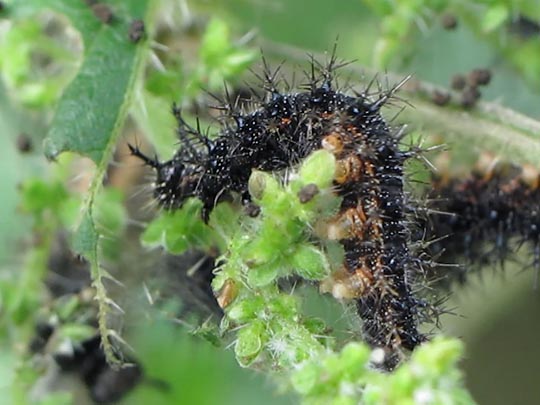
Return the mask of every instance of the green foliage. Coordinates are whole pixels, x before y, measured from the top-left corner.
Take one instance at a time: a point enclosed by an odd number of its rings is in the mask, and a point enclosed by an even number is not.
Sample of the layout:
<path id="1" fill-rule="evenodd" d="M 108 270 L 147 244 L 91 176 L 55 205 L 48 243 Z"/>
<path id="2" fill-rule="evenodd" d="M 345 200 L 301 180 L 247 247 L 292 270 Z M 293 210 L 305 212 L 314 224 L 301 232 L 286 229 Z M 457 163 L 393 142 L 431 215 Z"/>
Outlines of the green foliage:
<path id="1" fill-rule="evenodd" d="M 17 98 L 25 105 L 37 108 L 46 106 L 57 100 L 64 86 L 68 83 L 72 73 L 66 67 L 73 62 L 72 52 L 61 47 L 58 43 L 50 38 L 43 36 L 41 32 L 43 28 L 36 20 L 25 19 L 7 33 L 0 44 L 0 67 L 6 84 L 17 94 Z M 38 57 L 45 62 L 49 60 L 55 61 L 55 68 L 44 69 L 35 62 Z M 45 72 L 56 72 L 50 75 Z"/>
<path id="2" fill-rule="evenodd" d="M 190 199 L 185 204 L 182 210 L 171 212 L 163 211 L 158 218 L 153 221 L 146 229 L 141 237 L 142 244 L 148 247 L 154 247 L 161 246 L 171 253 L 180 254 L 184 252 L 191 247 L 196 247 L 206 250 L 210 249 L 213 245 L 219 244 L 219 237 L 211 231 L 209 227 L 205 225 L 201 218 L 201 214 L 202 203 L 196 199 Z M 227 207 L 224 205 L 221 211 Z"/>
<path id="3" fill-rule="evenodd" d="M 410 404 L 427 403 L 442 404 L 446 403 L 459 404 L 474 404 L 473 400 L 462 385 L 462 377 L 455 367 L 462 351 L 461 345 L 457 340 L 438 338 L 418 349 L 407 363 L 391 374 L 384 374 L 369 368 L 370 351 L 365 345 L 357 343 L 349 343 L 338 353 L 330 352 L 303 364 L 292 376 L 292 383 L 295 390 L 304 396 L 306 404 L 357 404 L 360 396 L 360 403 L 368 405 L 385 404 Z"/>
<path id="4" fill-rule="evenodd" d="M 263 172 L 254 172 L 249 181 L 249 188 L 256 204 L 260 205 L 261 216 L 245 227 L 239 227 L 239 234 L 229 239 L 228 246 L 233 246 L 236 251 L 226 259 L 226 263 L 215 279 L 214 289 L 218 290 L 222 287 L 226 279 L 230 278 L 238 282 L 243 282 L 239 269 L 245 269 L 248 284 L 254 288 L 275 283 L 277 277 L 303 273 L 309 274 L 311 279 L 321 279 L 328 274 L 329 267 L 325 260 L 315 264 L 314 257 L 325 257 L 319 250 L 308 244 L 306 228 L 318 218 L 324 218 L 330 215 L 337 206 L 336 198 L 329 192 L 330 179 L 334 171 L 333 157 L 328 152 L 318 151 L 308 158 L 299 170 L 298 177 L 291 183 L 283 185 L 273 176 Z M 298 190 L 309 184 L 318 184 L 323 190 L 307 204 L 301 203 L 298 196 Z M 308 265 L 304 268 L 298 268 L 298 264 Z"/>
<path id="5" fill-rule="evenodd" d="M 105 165 L 110 160 L 110 154 L 126 115 L 134 82 L 140 70 L 144 56 L 144 46 L 128 41 L 128 31 L 131 21 L 144 18 L 148 12 L 148 0 L 123 2 L 123 13 L 117 16 L 118 20 L 109 26 L 98 21 L 83 1 L 78 5 L 77 10 L 66 9 L 66 3 L 51 1 L 49 5 L 75 19 L 84 41 L 84 58 L 76 76 L 65 90 L 56 110 L 45 147 L 45 154 L 53 160 L 62 151 L 73 151 L 89 157 L 100 167 Z"/>
<path id="6" fill-rule="evenodd" d="M 147 0 L 109 1 L 114 17 L 110 23 L 101 22 L 84 1 L 56 0 L 8 1 L 4 12 L 12 25 L 0 41 L 0 73 L 12 99 L 41 115 L 48 134 L 43 147 L 48 158 L 55 160 L 52 176 L 27 178 L 20 186 L 20 210 L 31 219 L 34 237 L 20 265 L 0 280 L 1 340 L 1 378 L 11 384 L 9 400 L 16 404 L 31 403 L 30 390 L 44 370 L 36 368 L 20 345 L 30 339 L 36 317 L 53 317 L 57 322 L 56 338 L 76 342 L 93 335 L 96 330 L 86 322 L 97 317 L 108 360 L 115 363 L 112 343 L 123 342 L 110 321 L 118 306 L 105 288 L 105 279 L 112 278 L 102 265 L 119 262 L 128 223 L 124 193 L 102 185 L 129 111 L 138 127 L 152 142 L 162 160 L 173 156 L 176 140 L 170 106 L 173 100 L 189 107 L 206 90 L 217 93 L 229 81 L 236 84 L 257 57 L 257 52 L 236 42 L 230 23 L 216 14 L 204 26 L 193 59 L 164 46 L 153 49 L 151 39 L 168 40 L 153 28 L 168 10 L 164 4 Z M 308 314 L 304 296 L 282 286 L 295 277 L 308 284 L 325 279 L 342 260 L 341 247 L 316 239 L 317 224 L 334 215 L 340 202 L 331 191 L 335 168 L 333 155 L 322 151 L 315 153 L 286 175 L 253 171 L 248 188 L 261 212 L 257 218 L 247 218 L 235 202 L 217 204 L 207 225 L 200 219 L 201 201 L 189 199 L 180 211 L 162 212 L 145 228 L 140 240 L 145 248 L 161 248 L 176 255 L 193 248 L 222 254 L 212 287 L 225 313 L 219 332 L 207 323 L 191 331 L 220 347 L 233 346 L 235 358 L 243 366 L 265 371 L 307 403 L 355 404 L 474 403 L 464 387 L 457 363 L 463 351 L 459 340 L 438 337 L 421 347 L 393 373 L 384 374 L 369 366 L 381 354 L 359 342 L 347 343 L 320 318 Z M 377 68 L 406 62 L 415 49 L 418 27 L 431 26 L 441 12 L 452 11 L 468 29 L 493 46 L 538 88 L 539 40 L 501 35 L 516 14 L 540 19 L 535 1 L 482 1 L 468 2 L 435 0 L 363 1 L 381 18 L 374 59 Z M 224 354 L 160 324 L 144 319 L 142 329 L 134 333 L 135 354 L 144 366 L 150 382 L 139 385 L 127 403 L 213 403 L 224 401 L 243 403 L 238 395 L 248 384 L 229 383 L 229 376 L 243 372 L 222 361 Z M 415 101 L 416 111 L 426 111 L 418 127 L 431 132 L 454 132 L 468 154 L 475 153 L 463 139 L 499 146 L 507 156 L 515 154 L 522 161 L 538 162 L 537 124 L 517 115 L 471 111 L 464 120 L 462 109 L 435 109 L 423 98 Z M 50 301 L 43 285 L 53 240 L 58 231 L 75 230 L 72 246 L 90 262 L 97 309 L 79 296 Z M 83 195 L 70 187 L 70 162 L 76 159 L 66 151 L 90 158 L 95 167 Z M 71 24 L 82 41 L 49 35 L 42 16 L 57 19 L 59 25 Z M 129 40 L 130 23 L 141 18 L 146 24 L 146 36 L 136 43 Z M 59 392 L 40 398 L 39 404 L 76 402 L 71 394 Z M 307 202 L 299 197 L 308 186 L 317 191 Z M 200 29 L 192 22 L 190 34 Z M 187 120 L 195 121 L 188 108 Z M 52 122 L 46 123 L 54 108 Z"/>
<path id="7" fill-rule="evenodd" d="M 487 11 L 481 22 L 482 23 L 481 27 L 483 31 L 487 33 L 495 31 L 497 29 L 504 23 L 509 19 L 510 11 L 505 4 L 498 3 L 490 6 Z"/>
<path id="8" fill-rule="evenodd" d="M 202 87 L 210 91 L 214 91 L 222 88 L 223 84 L 227 81 L 238 76 L 249 67 L 254 60 L 256 56 L 254 51 L 246 49 L 233 45 L 230 36 L 229 28 L 224 21 L 217 19 L 213 19 L 209 23 L 204 34 L 199 52 L 200 62 L 196 70 L 188 83 L 186 90 L 188 96 L 192 97 L 198 93 Z"/>
<path id="9" fill-rule="evenodd" d="M 0 293 L 3 311 L 7 316 L 1 321 L 4 327 L 9 328 L 11 322 L 17 325 L 22 325 L 29 320 L 40 306 L 42 297 L 42 281 L 46 271 L 46 264 L 54 233 L 63 226 L 70 226 L 65 217 L 66 209 L 70 204 L 71 198 L 62 181 L 63 170 L 59 168 L 51 181 L 35 178 L 29 179 L 20 186 L 21 198 L 20 207 L 22 211 L 31 216 L 33 229 L 38 240 L 23 260 L 22 271 L 0 281 Z"/>
<path id="10" fill-rule="evenodd" d="M 397 60 L 407 61 L 409 55 L 416 51 L 419 34 L 439 23 L 439 19 L 443 12 L 448 12 L 455 16 L 459 25 L 466 25 L 467 29 L 472 31 L 483 40 L 491 43 L 498 47 L 502 53 L 515 67 L 521 71 L 524 77 L 538 89 L 540 88 L 540 80 L 537 74 L 540 69 L 540 41 L 533 36 L 529 38 L 520 38 L 504 32 L 513 19 L 522 16 L 538 21 L 540 10 L 535 0 L 520 1 L 514 0 L 467 1 L 451 0 L 408 0 L 396 2 L 390 1 L 362 0 L 366 5 L 381 17 L 381 35 L 375 46 L 373 59 L 376 67 L 383 68 L 394 65 Z"/>

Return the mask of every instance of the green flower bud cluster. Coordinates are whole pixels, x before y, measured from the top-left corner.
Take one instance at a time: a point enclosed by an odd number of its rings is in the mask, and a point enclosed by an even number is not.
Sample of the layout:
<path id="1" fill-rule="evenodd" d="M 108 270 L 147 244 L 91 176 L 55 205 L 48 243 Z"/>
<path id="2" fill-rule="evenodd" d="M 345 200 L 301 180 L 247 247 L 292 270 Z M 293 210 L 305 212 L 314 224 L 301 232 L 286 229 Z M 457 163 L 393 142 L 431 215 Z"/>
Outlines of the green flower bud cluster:
<path id="1" fill-rule="evenodd" d="M 409 362 L 405 363 L 394 372 L 389 374 L 382 373 L 369 367 L 369 360 L 377 357 L 377 352 L 370 353 L 366 345 L 359 343 L 349 343 L 338 353 L 328 352 L 303 364 L 292 376 L 291 381 L 294 388 L 303 398 L 305 404 L 328 404 L 337 405 L 360 404 L 373 405 L 396 404 L 410 405 L 419 404 L 473 404 L 474 402 L 469 393 L 463 387 L 462 376 L 456 367 L 462 351 L 462 345 L 458 340 L 439 337 L 419 347 L 413 354 Z"/>
<path id="2" fill-rule="evenodd" d="M 212 285 L 217 294 L 234 294 L 221 302 L 231 302 L 230 306 L 225 306 L 225 318 L 222 325 L 225 330 L 239 328 L 235 348 L 236 355 L 241 364 L 246 366 L 257 360 L 261 362 L 269 358 L 272 367 L 287 368 L 306 360 L 321 352 L 326 347 L 318 337 L 326 329 L 320 320 L 302 317 L 299 298 L 278 288 L 278 279 L 293 276 L 306 280 L 321 280 L 330 274 L 330 265 L 326 254 L 310 240 L 314 223 L 318 220 L 334 213 L 340 203 L 331 190 L 335 164 L 332 154 L 319 150 L 307 158 L 297 172 L 287 173 L 288 182 L 267 173 L 254 171 L 249 181 L 249 189 L 254 201 L 260 208 L 259 217 L 247 219 L 231 237 L 228 249 L 222 259 L 222 264 Z"/>

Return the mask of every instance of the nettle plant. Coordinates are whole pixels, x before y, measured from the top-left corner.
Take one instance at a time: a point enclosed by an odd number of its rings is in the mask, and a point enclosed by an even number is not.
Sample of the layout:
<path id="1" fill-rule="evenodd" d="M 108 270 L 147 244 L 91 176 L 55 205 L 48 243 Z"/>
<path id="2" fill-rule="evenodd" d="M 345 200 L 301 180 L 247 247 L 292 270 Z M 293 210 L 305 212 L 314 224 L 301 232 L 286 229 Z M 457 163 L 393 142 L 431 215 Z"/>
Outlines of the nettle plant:
<path id="1" fill-rule="evenodd" d="M 113 1 L 106 3 L 49 0 L 2 3 L 1 13 L 10 24 L 0 46 L 2 79 L 16 103 L 35 110 L 36 124 L 48 128 L 42 151 L 54 163 L 49 178 L 31 176 L 20 185 L 21 209 L 33 219 L 34 241 L 21 274 L 1 280 L 3 343 L 8 348 L 17 340 L 30 341 L 37 317 L 54 317 L 56 330 L 40 335 L 44 347 L 52 334 L 78 343 L 98 334 L 104 358 L 111 367 L 121 367 L 139 354 L 128 351 L 117 318 L 130 317 L 130 309 L 121 310 L 106 280 L 115 280 L 114 266 L 118 261 L 130 222 L 123 194 L 108 184 L 116 149 L 140 158 L 131 167 L 151 166 L 155 215 L 139 234 L 141 244 L 179 257 L 194 249 L 211 258 L 211 287 L 220 321 L 185 323 L 194 334 L 225 347 L 231 345 L 240 366 L 265 371 L 307 403 L 353 404 L 474 403 L 464 384 L 457 364 L 463 353 L 462 342 L 421 326 L 426 322 L 436 323 L 441 307 L 435 279 L 443 272 L 434 257 L 444 253 L 444 231 L 493 240 L 499 252 L 508 251 L 515 234 L 538 251 L 537 214 L 518 216 L 520 206 L 507 198 L 509 183 L 528 196 L 536 196 L 538 174 L 504 177 L 505 193 L 494 192 L 503 171 L 486 169 L 487 193 L 480 206 L 465 192 L 457 209 L 446 203 L 441 209 L 458 213 L 468 203 L 467 213 L 484 211 L 494 195 L 500 205 L 494 209 L 499 219 L 474 217 L 485 231 L 481 233 L 446 221 L 443 231 L 430 227 L 445 221 L 437 216 L 440 206 L 416 203 L 412 195 L 425 195 L 421 187 L 411 187 L 408 180 L 429 180 L 430 147 L 450 139 L 458 145 L 480 144 L 499 156 L 519 156 L 518 163 L 537 165 L 540 123 L 494 104 L 464 100 L 461 94 L 389 73 L 383 77 L 394 85 L 369 84 L 353 64 L 341 66 L 334 54 L 309 61 L 305 80 L 297 87 L 287 84 L 287 74 L 267 66 L 258 67 L 259 52 L 232 40 L 227 24 L 217 18 L 205 22 L 193 65 L 156 40 L 186 33 L 187 28 L 167 26 L 169 6 L 146 0 Z M 397 9 L 384 2 L 367 2 L 385 21 L 374 59 L 382 66 L 400 54 L 396 44 L 414 34 L 415 18 L 450 9 L 474 27 L 481 13 L 458 2 L 402 2 Z M 51 299 L 47 292 L 47 267 L 57 234 L 69 230 L 70 247 L 89 267 L 91 288 L 83 295 Z M 340 336 L 322 319 L 306 311 L 306 290 L 326 292 L 347 303 L 355 332 Z M 529 15 L 526 4 L 511 5 L 501 1 L 490 4 L 481 25 L 490 36 L 515 14 Z M 18 349 L 16 358 L 22 362 L 13 385 L 13 396 L 20 404 L 29 401 L 28 390 L 38 378 L 26 349 Z M 136 125 L 151 142 L 159 157 L 146 152 L 133 137 L 129 150 L 123 135 Z M 69 173 L 80 163 L 79 155 L 88 158 L 91 175 L 74 187 Z M 239 83 L 250 66 L 259 78 L 260 89 L 246 89 Z M 220 91 L 216 99 L 219 125 L 207 125 L 216 115 L 199 107 Z M 443 175 L 432 182 L 451 199 L 453 191 Z M 416 107 L 404 110 L 397 120 L 384 119 L 404 104 L 397 95 Z M 509 60 L 521 68 L 518 53 L 526 54 L 532 45 L 523 43 Z M 277 52 L 291 59 L 282 66 L 300 61 L 296 53 L 284 47 Z M 351 75 L 353 84 L 340 87 L 335 80 L 342 72 Z M 497 246 L 499 224 L 507 224 L 504 246 Z M 456 186 L 456 193 L 483 185 Z M 235 95 L 250 91 L 249 103 Z M 401 123 L 409 123 L 413 130 L 401 131 Z M 461 245 L 451 252 L 459 261 Z M 420 146 L 420 134 L 429 146 Z M 472 162 L 471 152 L 462 155 Z M 537 205 L 525 204 L 529 212 Z M 537 53 L 531 63 L 540 63 Z"/>

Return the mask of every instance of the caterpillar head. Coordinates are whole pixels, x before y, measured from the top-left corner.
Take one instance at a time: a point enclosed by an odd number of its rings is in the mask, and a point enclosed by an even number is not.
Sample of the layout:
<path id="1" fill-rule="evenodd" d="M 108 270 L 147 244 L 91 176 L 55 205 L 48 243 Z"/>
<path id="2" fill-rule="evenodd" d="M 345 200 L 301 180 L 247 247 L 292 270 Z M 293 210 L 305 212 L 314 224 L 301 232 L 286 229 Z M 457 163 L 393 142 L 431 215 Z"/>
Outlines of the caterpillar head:
<path id="1" fill-rule="evenodd" d="M 180 208 L 183 204 L 185 200 L 196 195 L 197 188 L 201 177 L 200 168 L 193 164 L 185 163 L 177 155 L 168 161 L 160 162 L 157 157 L 151 158 L 142 153 L 137 146 L 128 145 L 132 154 L 140 159 L 147 165 L 153 168 L 156 172 L 156 177 L 154 191 L 154 196 L 159 205 L 166 209 L 173 209 Z"/>

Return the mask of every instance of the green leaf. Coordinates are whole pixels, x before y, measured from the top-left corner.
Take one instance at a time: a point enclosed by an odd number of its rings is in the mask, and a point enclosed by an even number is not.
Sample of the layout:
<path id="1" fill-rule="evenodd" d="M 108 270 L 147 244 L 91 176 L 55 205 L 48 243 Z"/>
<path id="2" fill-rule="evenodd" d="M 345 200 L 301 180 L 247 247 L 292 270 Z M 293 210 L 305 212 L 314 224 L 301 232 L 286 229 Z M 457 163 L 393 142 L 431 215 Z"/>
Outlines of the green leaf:
<path id="1" fill-rule="evenodd" d="M 235 45 L 230 39 L 229 26 L 222 20 L 215 18 L 210 21 L 207 27 L 204 35 L 199 53 L 201 61 L 196 71 L 189 81 L 186 87 L 186 92 L 192 96 L 196 95 L 200 90 L 201 85 L 208 89 L 217 89 L 223 87 L 223 82 L 229 80 L 237 78 L 256 58 L 256 54 L 254 51 L 241 48 Z"/>
<path id="2" fill-rule="evenodd" d="M 169 253 L 174 254 L 181 254 L 187 250 L 190 246 L 187 237 L 183 234 L 179 233 L 167 232 L 165 235 L 165 244 L 164 246 Z"/>
<path id="3" fill-rule="evenodd" d="M 288 319 L 292 320 L 298 315 L 300 303 L 298 297 L 293 295 L 287 294 L 283 294 L 278 296 L 271 300 L 268 304 L 267 310 L 274 314 L 275 317 L 279 319 Z M 295 322 L 296 325 L 296 319 Z"/>
<path id="4" fill-rule="evenodd" d="M 482 20 L 482 30 L 485 32 L 491 32 L 495 30 L 501 26 L 509 17 L 509 9 L 503 4 L 499 3 L 490 7 L 485 14 Z"/>
<path id="5" fill-rule="evenodd" d="M 227 79 L 239 74 L 249 66 L 255 58 L 255 52 L 237 47 L 231 42 L 229 28 L 227 24 L 222 20 L 215 18 L 210 21 L 207 27 L 202 42 L 200 52 L 202 61 L 210 73 L 214 70 L 217 75 L 216 79 Z"/>
<path id="6" fill-rule="evenodd" d="M 69 84 L 60 100 L 44 147 L 47 157 L 54 159 L 62 151 L 73 151 L 89 157 L 99 166 L 107 162 L 127 113 L 134 82 L 140 69 L 145 49 L 143 42 L 136 44 L 129 41 L 128 36 L 129 25 L 132 20 L 144 18 L 148 8 L 149 0 L 131 0 L 123 2 L 123 7 L 114 7 L 115 19 L 112 24 L 78 24 L 85 41 L 84 61 L 75 79 Z M 93 15 L 88 15 L 89 10 L 81 14 L 73 21 L 96 19 Z M 65 11 L 65 7 L 57 7 L 60 12 Z"/>
<path id="7" fill-rule="evenodd" d="M 234 303 L 227 309 L 227 314 L 230 319 L 238 323 L 243 323 L 255 318 L 259 312 L 263 311 L 265 304 L 264 300 L 260 297 L 254 297 L 254 298 L 242 300 Z"/>
<path id="8" fill-rule="evenodd" d="M 279 185 L 275 178 L 271 175 L 265 172 L 253 170 L 250 176 L 248 183 L 248 189 L 250 194 L 255 200 L 259 200 L 263 199 L 265 195 L 269 195 L 271 200 L 271 197 L 276 195 L 279 191 Z"/>
<path id="9" fill-rule="evenodd" d="M 217 66 L 225 54 L 227 54 L 231 47 L 229 31 L 227 24 L 222 20 L 218 19 L 212 19 L 208 25 L 202 41 L 200 53 L 203 61 L 210 66 Z"/>
<path id="10" fill-rule="evenodd" d="M 200 212 L 202 205 L 201 201 L 193 198 L 188 200 L 181 209 L 171 212 L 163 211 L 160 216 L 150 223 L 140 239 L 145 246 L 152 247 L 162 246 L 170 253 L 180 254 L 188 248 L 196 246 L 204 249 L 209 247 L 216 242 L 216 236 L 206 224 L 202 221 Z"/>
<path id="11" fill-rule="evenodd" d="M 86 211 L 83 215 L 73 241 L 73 249 L 77 252 L 83 255 L 89 259 L 94 253 L 97 248 L 98 240 L 98 235 L 95 228 L 94 222 L 92 218 L 91 211 Z"/>
<path id="12" fill-rule="evenodd" d="M 263 321 L 255 321 L 243 328 L 239 331 L 235 347 L 235 353 L 244 366 L 249 365 L 257 356 L 263 348 L 265 340 L 265 327 Z"/>
<path id="13" fill-rule="evenodd" d="M 248 280 L 249 284 L 253 287 L 262 287 L 268 285 L 274 281 L 278 277 L 279 273 L 279 267 L 273 262 L 268 263 L 264 263 L 249 270 L 248 275 Z"/>
<path id="14" fill-rule="evenodd" d="M 314 184 L 321 188 L 326 188 L 332 185 L 333 180 L 335 176 L 335 158 L 333 154 L 325 150 L 319 150 L 308 156 L 304 162 L 303 162 L 299 172 L 300 178 L 302 182 L 302 186 L 309 184 Z"/>
<path id="15" fill-rule="evenodd" d="M 312 246 L 303 244 L 299 247 L 290 259 L 291 264 L 297 274 L 303 278 L 310 280 L 321 280 L 327 276 L 330 271 L 330 267 L 326 257 L 320 250 Z"/>
<path id="16" fill-rule="evenodd" d="M 162 214 L 155 219 L 150 223 L 148 225 L 141 236 L 141 242 L 145 247 L 153 248 L 164 245 L 164 231 L 166 230 L 167 222 L 167 216 Z"/>
<path id="17" fill-rule="evenodd" d="M 32 178 L 23 183 L 21 190 L 21 208 L 25 211 L 37 216 L 42 215 L 43 211 L 49 209 L 55 213 L 59 213 L 59 207 L 68 199 L 68 194 L 63 184 L 59 182 L 54 182 L 50 183 L 41 179 L 36 178 Z"/>

